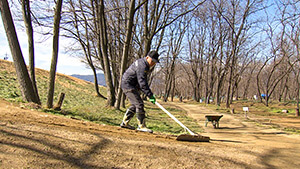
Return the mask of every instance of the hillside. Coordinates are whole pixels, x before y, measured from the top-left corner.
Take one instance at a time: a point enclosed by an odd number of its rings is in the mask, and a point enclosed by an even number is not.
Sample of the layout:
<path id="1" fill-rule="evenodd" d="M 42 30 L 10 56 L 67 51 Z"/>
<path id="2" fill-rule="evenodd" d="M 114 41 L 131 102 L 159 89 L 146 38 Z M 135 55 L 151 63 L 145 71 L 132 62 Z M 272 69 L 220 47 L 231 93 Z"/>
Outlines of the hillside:
<path id="1" fill-rule="evenodd" d="M 94 89 L 94 84 L 74 77 L 61 74 L 58 73 L 56 77 L 55 92 L 54 97 L 55 102 L 61 91 L 65 93 L 65 99 L 62 107 L 62 111 L 49 110 L 42 107 L 40 111 L 62 115 L 73 118 L 91 121 L 97 123 L 115 126 L 119 126 L 123 117 L 125 109 L 117 110 L 106 106 L 106 100 L 103 99 L 96 96 Z M 3 98 L 8 101 L 19 103 L 23 101 L 20 93 L 13 63 L 9 61 L 0 60 L 0 98 Z M 168 118 L 168 116 L 161 112 L 150 103 L 146 102 L 145 108 L 148 113 L 148 127 L 159 132 L 174 134 L 184 132 L 184 130 L 174 122 Z M 46 104 L 46 97 L 47 93 L 49 72 L 41 69 L 36 69 L 36 80 L 42 104 Z M 168 109 L 173 111 L 177 117 L 186 123 L 190 127 L 196 131 L 201 132 L 202 128 L 198 126 L 195 120 L 186 117 L 184 111 L 177 109 L 174 107 L 167 107 Z M 100 85 L 100 92 L 104 95 L 106 95 L 106 88 Z M 132 120 L 133 125 L 137 125 L 136 120 Z"/>

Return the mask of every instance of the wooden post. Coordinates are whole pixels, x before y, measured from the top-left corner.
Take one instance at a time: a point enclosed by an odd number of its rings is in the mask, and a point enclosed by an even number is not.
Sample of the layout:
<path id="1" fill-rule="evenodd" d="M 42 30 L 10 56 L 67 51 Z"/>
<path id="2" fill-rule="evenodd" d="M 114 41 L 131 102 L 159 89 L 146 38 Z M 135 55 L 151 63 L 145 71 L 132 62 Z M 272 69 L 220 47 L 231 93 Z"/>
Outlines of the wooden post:
<path id="1" fill-rule="evenodd" d="M 299 108 L 296 109 L 296 114 L 295 114 L 298 118 L 299 116 Z"/>
<path id="2" fill-rule="evenodd" d="M 57 103 L 53 108 L 55 109 L 53 110 L 59 110 L 57 111 L 61 110 L 61 108 L 65 95 L 65 93 L 60 93 L 60 95 L 59 99 Z"/>

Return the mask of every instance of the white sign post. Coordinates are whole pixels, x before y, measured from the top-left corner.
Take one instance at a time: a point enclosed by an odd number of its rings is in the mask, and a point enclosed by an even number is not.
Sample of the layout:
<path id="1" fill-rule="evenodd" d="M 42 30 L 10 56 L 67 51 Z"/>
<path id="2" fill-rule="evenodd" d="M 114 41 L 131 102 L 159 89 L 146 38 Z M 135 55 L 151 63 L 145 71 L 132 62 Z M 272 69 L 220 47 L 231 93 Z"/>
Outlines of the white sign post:
<path id="1" fill-rule="evenodd" d="M 243 107 L 243 111 L 245 112 L 245 118 L 247 118 L 247 112 L 249 112 L 249 108 L 247 107 Z"/>

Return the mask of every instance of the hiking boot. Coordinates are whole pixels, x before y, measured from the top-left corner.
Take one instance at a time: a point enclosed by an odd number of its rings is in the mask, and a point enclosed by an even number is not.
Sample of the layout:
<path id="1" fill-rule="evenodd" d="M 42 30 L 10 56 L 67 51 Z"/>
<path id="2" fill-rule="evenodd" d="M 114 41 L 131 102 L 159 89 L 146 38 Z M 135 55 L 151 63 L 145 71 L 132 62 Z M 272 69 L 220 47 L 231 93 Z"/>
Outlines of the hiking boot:
<path id="1" fill-rule="evenodd" d="M 131 111 L 128 109 L 127 110 L 124 116 L 122 123 L 120 125 L 121 128 L 125 128 L 133 130 L 135 130 L 135 127 L 134 127 L 130 125 L 129 124 L 130 120 L 131 120 L 135 113 Z"/>
<path id="2" fill-rule="evenodd" d="M 139 114 L 138 112 L 137 116 L 138 122 L 138 126 L 137 130 L 143 132 L 153 133 L 153 131 L 152 130 L 147 128 L 145 122 L 145 114 Z"/>
<path id="3" fill-rule="evenodd" d="M 145 132 L 152 133 L 153 133 L 153 130 L 146 128 L 148 127 L 143 126 L 139 126 L 137 129 L 137 131 Z"/>
<path id="4" fill-rule="evenodd" d="M 122 128 L 126 128 L 131 130 L 135 130 L 135 127 L 132 126 L 123 122 L 120 124 L 121 129 Z"/>

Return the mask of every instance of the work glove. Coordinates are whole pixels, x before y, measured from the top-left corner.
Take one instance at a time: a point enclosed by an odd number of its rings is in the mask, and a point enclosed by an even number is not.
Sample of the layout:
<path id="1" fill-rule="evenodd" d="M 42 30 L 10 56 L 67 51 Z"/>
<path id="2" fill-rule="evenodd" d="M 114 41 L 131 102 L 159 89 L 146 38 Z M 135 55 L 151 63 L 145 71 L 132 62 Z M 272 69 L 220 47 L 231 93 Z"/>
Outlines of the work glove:
<path id="1" fill-rule="evenodd" d="M 149 101 L 154 104 L 155 104 L 156 100 L 156 99 L 153 94 L 151 97 L 150 95 Z"/>

